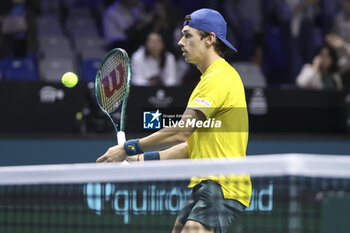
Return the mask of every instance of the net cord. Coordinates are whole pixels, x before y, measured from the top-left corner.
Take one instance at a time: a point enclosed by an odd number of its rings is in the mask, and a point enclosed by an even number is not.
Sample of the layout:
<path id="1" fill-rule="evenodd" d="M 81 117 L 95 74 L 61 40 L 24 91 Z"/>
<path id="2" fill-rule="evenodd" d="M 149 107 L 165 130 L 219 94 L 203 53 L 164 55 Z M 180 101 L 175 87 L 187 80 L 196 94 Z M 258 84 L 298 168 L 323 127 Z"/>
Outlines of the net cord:
<path id="1" fill-rule="evenodd" d="M 164 181 L 187 180 L 194 176 L 222 175 L 235 174 L 248 174 L 251 176 L 271 177 L 280 176 L 293 176 L 339 178 L 350 178 L 350 156 L 328 155 L 294 154 L 278 154 L 274 155 L 263 155 L 249 156 L 245 159 L 197 160 L 192 160 L 152 161 L 141 163 L 132 163 L 128 166 L 121 166 L 120 163 L 106 163 L 98 164 L 94 163 L 78 164 L 42 165 L 0 167 L 0 185 L 33 184 L 70 184 L 100 182 L 121 182 Z"/>

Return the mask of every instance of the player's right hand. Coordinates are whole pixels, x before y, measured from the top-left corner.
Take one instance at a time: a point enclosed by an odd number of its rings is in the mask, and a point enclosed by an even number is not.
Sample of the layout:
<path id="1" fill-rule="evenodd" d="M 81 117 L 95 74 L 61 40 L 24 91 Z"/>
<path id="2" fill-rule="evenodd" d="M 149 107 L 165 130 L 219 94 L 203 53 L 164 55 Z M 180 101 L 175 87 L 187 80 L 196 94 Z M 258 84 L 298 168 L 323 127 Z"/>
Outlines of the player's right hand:
<path id="1" fill-rule="evenodd" d="M 326 40 L 332 47 L 339 48 L 343 47 L 345 44 L 345 42 L 343 38 L 335 34 L 329 34 L 326 36 Z"/>
<path id="2" fill-rule="evenodd" d="M 96 161 L 97 162 L 120 162 L 125 160 L 127 156 L 123 145 L 117 145 L 113 147 L 110 147 L 105 154 L 99 157 Z"/>
<path id="3" fill-rule="evenodd" d="M 312 66 L 315 72 L 318 72 L 321 64 L 321 58 L 318 54 L 317 56 L 315 56 L 312 62 Z"/>

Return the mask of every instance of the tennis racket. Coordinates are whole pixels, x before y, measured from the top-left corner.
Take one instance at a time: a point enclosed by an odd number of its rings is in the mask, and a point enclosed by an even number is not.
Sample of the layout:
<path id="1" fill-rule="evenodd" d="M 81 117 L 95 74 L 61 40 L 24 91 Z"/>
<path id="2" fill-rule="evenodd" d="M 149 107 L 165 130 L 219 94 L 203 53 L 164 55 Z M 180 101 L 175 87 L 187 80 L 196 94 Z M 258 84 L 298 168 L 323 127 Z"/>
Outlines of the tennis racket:
<path id="1" fill-rule="evenodd" d="M 101 109 L 110 119 L 115 129 L 117 136 L 118 144 L 123 144 L 125 141 L 124 124 L 127 101 L 129 94 L 131 75 L 130 61 L 128 55 L 125 50 L 119 48 L 115 48 L 107 53 L 103 59 L 98 69 L 95 81 L 95 93 L 98 104 Z M 111 116 L 115 113 L 120 110 L 121 108 L 121 116 L 119 126 L 119 130 L 116 120 Z"/>

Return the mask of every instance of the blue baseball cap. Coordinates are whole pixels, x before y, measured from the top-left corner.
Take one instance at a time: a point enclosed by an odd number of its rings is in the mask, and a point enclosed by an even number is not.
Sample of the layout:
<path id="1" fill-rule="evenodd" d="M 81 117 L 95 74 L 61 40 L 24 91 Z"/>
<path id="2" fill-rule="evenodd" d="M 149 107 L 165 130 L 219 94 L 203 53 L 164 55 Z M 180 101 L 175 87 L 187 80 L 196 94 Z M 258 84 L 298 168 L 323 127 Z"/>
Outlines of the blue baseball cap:
<path id="1" fill-rule="evenodd" d="M 218 11 L 210 9 L 204 8 L 193 12 L 191 15 L 191 19 L 189 23 L 186 21 L 184 22 L 184 26 L 187 25 L 200 30 L 207 32 L 211 32 L 215 33 L 216 37 L 221 40 L 224 44 L 235 52 L 237 52 L 237 50 L 231 43 L 227 41 L 226 37 L 227 33 L 227 24 L 225 20 L 221 14 Z"/>

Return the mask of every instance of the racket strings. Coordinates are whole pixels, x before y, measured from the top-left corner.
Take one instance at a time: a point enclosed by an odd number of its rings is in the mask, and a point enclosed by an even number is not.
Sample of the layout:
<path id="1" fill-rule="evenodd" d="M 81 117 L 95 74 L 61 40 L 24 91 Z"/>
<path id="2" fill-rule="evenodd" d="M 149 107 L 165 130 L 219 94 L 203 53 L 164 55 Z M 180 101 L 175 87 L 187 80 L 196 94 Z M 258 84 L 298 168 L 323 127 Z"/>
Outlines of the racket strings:
<path id="1" fill-rule="evenodd" d="M 100 96 L 100 102 L 104 110 L 110 113 L 115 111 L 121 105 L 127 90 L 127 79 L 128 67 L 123 53 L 119 52 L 114 54 L 108 58 L 105 62 L 100 74 L 99 85 L 98 85 Z M 101 84 L 101 79 L 106 79 L 107 76 L 108 83 Z M 112 96 L 110 93 L 106 93 L 106 88 L 113 91 Z M 112 85 L 117 85 L 118 88 L 116 88 Z M 114 71 L 115 76 L 111 75 Z M 114 84 L 112 78 L 115 78 Z M 109 87 L 105 87 L 106 84 Z"/>

